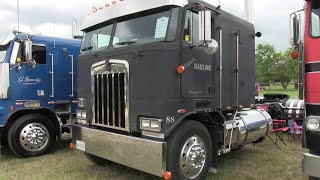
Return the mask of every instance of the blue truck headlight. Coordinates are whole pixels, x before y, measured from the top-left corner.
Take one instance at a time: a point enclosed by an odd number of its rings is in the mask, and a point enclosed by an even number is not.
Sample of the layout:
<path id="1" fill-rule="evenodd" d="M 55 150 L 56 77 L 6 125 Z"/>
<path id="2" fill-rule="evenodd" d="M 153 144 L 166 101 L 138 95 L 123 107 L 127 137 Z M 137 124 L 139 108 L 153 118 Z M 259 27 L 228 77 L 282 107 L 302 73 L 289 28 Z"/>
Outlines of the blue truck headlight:
<path id="1" fill-rule="evenodd" d="M 312 131 L 316 131 L 320 132 L 320 117 L 318 116 L 310 116 L 305 120 L 305 124 L 308 130 Z"/>
<path id="2" fill-rule="evenodd" d="M 148 131 L 159 132 L 161 132 L 161 127 L 162 119 L 152 118 L 140 117 L 140 129 Z"/>

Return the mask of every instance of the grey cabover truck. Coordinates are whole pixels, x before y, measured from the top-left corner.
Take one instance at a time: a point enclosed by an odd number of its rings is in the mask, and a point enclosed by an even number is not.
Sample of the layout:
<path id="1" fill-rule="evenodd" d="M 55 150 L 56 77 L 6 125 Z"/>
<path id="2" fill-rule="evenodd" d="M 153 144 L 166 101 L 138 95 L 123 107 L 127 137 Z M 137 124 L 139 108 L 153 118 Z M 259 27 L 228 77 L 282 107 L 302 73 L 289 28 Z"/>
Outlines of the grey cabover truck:
<path id="1" fill-rule="evenodd" d="M 114 162 L 167 179 L 204 179 L 209 169 L 217 169 L 217 161 L 219 156 L 243 145 L 262 141 L 272 128 L 272 120 L 268 113 L 262 110 L 252 108 L 254 103 L 255 77 L 255 38 L 261 33 L 256 33 L 253 24 L 202 1 L 180 0 L 117 0 L 97 8 L 84 21 L 83 28 L 84 36 L 78 63 L 78 100 L 77 121 L 72 129 L 74 147 L 85 152 L 88 158 L 97 164 L 109 164 Z"/>

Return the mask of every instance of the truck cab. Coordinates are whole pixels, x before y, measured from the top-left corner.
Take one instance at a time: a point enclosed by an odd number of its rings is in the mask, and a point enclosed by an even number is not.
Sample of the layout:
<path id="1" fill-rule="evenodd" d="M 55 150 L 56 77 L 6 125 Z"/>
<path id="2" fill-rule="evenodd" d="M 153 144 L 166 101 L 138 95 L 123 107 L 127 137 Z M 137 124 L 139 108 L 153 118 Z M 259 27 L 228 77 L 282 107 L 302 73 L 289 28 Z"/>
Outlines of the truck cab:
<path id="1" fill-rule="evenodd" d="M 250 108 L 254 101 L 255 65 L 254 54 L 256 33 L 252 24 L 228 13 L 203 1 L 185 0 L 150 0 L 141 2 L 141 0 L 117 0 L 98 8 L 84 20 L 83 27 L 84 36 L 78 62 L 78 105 L 77 122 L 72 126 L 73 144 L 79 150 L 83 151 L 89 159 L 97 164 L 110 164 L 114 162 L 127 166 L 161 177 L 172 177 L 172 179 L 204 179 L 210 167 L 217 168 L 217 157 L 245 144 L 262 141 L 271 130 L 272 120 L 266 111 Z"/>
<path id="2" fill-rule="evenodd" d="M 56 138 L 61 138 L 61 134 L 65 132 L 70 132 L 70 128 L 66 125 L 71 125 L 71 119 L 75 116 L 75 112 L 77 95 L 76 91 L 77 83 L 75 78 L 77 73 L 76 62 L 80 46 L 80 40 L 58 38 L 39 35 L 32 35 L 25 33 L 13 32 L 0 46 L 0 120 L 1 144 L 5 145 L 9 145 L 10 149 L 18 156 L 25 157 L 40 155 L 48 151 L 55 143 Z"/>

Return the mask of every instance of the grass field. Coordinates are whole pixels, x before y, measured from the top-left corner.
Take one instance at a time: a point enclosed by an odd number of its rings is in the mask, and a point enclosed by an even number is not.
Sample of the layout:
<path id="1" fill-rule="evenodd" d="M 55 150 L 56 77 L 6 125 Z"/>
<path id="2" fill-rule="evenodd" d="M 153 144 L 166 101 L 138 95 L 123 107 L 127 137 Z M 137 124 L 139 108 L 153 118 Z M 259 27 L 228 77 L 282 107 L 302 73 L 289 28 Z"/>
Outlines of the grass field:
<path id="1" fill-rule="evenodd" d="M 161 179 L 120 165 L 115 164 L 111 166 L 101 167 L 95 165 L 85 158 L 84 154 L 76 150 L 69 151 L 68 142 L 59 142 L 52 153 L 39 157 L 24 159 L 16 158 L 6 147 L 0 158 L 0 179 L 6 180 L 9 179 L 81 179 L 102 179 L 127 180 L 125 179 L 135 180 L 146 179 L 144 180 Z M 236 179 L 308 179 L 302 173 L 300 168 L 302 152 L 304 151 L 301 147 L 301 142 L 288 141 L 285 134 L 286 147 L 282 142 L 278 141 L 278 144 L 282 150 L 277 149 L 268 138 L 265 141 L 254 146 L 250 144 L 241 149 L 222 156 L 219 160 L 218 174 L 209 174 L 206 180 L 221 179 L 223 180 Z M 276 138 L 272 134 L 272 139 Z"/>
<path id="2" fill-rule="evenodd" d="M 135 180 L 146 179 L 144 180 L 161 179 L 151 175 L 123 166 L 115 164 L 111 166 L 101 167 L 95 165 L 85 158 L 83 153 L 75 150 L 69 151 L 69 142 L 58 142 L 54 151 L 47 155 L 39 157 L 24 159 L 16 158 L 6 147 L 0 158 L 0 180 L 15 179 L 67 179 L 101 179 L 124 180 L 128 179 Z M 285 136 L 286 146 L 278 140 L 278 144 L 282 150 L 280 150 L 268 139 L 254 146 L 250 144 L 240 150 L 221 156 L 219 160 L 218 174 L 208 174 L 207 180 L 219 179 L 223 180 L 236 179 L 286 179 L 308 179 L 302 174 L 301 167 L 301 158 L 304 151 L 301 147 L 301 141 L 293 142 L 288 142 L 286 134 Z M 289 94 L 292 98 L 296 98 L 298 93 L 291 86 L 288 90 L 284 90 L 279 86 L 273 86 L 271 90 L 267 88 L 259 94 L 269 93 L 282 93 Z M 275 135 L 271 135 L 274 140 Z"/>
<path id="3" fill-rule="evenodd" d="M 296 88 L 295 90 L 293 85 L 289 85 L 288 88 L 289 89 L 284 90 L 282 86 L 280 85 L 272 85 L 270 90 L 269 91 L 269 86 L 265 86 L 261 87 L 264 89 L 261 91 L 260 90 L 259 96 L 262 96 L 267 93 L 281 93 L 289 95 L 291 99 L 297 99 L 298 97 L 298 92 Z"/>

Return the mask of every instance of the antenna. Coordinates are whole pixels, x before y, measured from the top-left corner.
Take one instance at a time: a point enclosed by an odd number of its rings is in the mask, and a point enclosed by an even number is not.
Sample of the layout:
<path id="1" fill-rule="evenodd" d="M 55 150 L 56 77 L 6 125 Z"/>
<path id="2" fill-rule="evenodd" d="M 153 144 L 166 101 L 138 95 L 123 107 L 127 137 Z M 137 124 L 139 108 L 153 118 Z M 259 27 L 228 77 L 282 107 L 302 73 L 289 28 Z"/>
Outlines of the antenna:
<path id="1" fill-rule="evenodd" d="M 56 24 L 54 22 L 54 30 L 53 28 L 54 32 L 54 50 L 56 46 L 56 39 L 55 26 Z"/>
<path id="2" fill-rule="evenodd" d="M 75 37 L 73 36 L 77 34 L 77 25 L 78 23 L 76 19 L 74 18 L 72 18 L 72 37 Z"/>
<path id="3" fill-rule="evenodd" d="M 20 26 L 20 18 L 19 5 L 19 0 L 17 0 L 17 6 L 18 20 L 18 38 L 19 40 Z"/>

